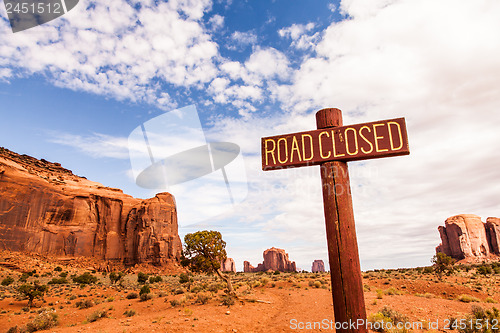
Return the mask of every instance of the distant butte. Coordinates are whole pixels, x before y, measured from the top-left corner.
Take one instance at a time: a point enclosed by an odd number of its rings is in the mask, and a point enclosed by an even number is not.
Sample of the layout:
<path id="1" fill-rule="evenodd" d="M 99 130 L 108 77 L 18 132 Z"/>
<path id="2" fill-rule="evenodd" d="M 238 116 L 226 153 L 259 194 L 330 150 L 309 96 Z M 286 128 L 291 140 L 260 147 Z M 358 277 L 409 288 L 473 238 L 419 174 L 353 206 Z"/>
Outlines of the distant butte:
<path id="1" fill-rule="evenodd" d="M 263 254 L 264 260 L 262 264 L 258 264 L 258 267 L 253 267 L 248 261 L 244 261 L 244 272 L 250 272 L 271 271 L 292 272 L 296 272 L 296 266 L 295 262 L 291 262 L 288 257 L 288 255 L 285 250 L 272 247 L 272 248 L 265 250 Z"/>
<path id="2" fill-rule="evenodd" d="M 26 155 L 20 155 L 0 147 L 0 248 L 8 250 L 32 252 L 57 257 L 89 257 L 131 265 L 144 263 L 158 265 L 177 263 L 180 257 L 182 245 L 179 237 L 175 201 L 171 193 L 159 193 L 153 198 L 142 200 L 125 194 L 119 189 L 110 188 L 75 175 L 59 164 L 37 159 Z"/>
<path id="3" fill-rule="evenodd" d="M 479 216 L 471 214 L 462 214 L 448 218 L 445 222 L 445 226 L 439 226 L 438 228 L 442 242 L 439 246 L 436 247 L 436 252 L 441 252 L 458 260 L 463 260 L 467 262 L 481 261 L 486 259 L 491 260 L 499 260 L 500 250 L 499 246 L 500 242 L 500 218 L 488 217 L 485 224 Z"/>

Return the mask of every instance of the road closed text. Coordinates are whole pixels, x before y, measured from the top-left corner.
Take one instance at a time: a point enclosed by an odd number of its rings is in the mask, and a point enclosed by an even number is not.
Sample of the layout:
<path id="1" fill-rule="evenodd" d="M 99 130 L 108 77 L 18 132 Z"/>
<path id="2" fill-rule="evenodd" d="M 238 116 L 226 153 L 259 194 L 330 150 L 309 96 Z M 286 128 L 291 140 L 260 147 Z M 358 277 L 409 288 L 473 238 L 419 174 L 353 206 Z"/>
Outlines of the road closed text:
<path id="1" fill-rule="evenodd" d="M 408 155 L 409 151 L 405 122 L 404 118 L 395 119 L 347 126 L 337 127 L 277 136 L 262 138 L 262 170 L 269 170 L 320 164 L 329 161 L 346 161 L 367 159 L 390 156 Z"/>

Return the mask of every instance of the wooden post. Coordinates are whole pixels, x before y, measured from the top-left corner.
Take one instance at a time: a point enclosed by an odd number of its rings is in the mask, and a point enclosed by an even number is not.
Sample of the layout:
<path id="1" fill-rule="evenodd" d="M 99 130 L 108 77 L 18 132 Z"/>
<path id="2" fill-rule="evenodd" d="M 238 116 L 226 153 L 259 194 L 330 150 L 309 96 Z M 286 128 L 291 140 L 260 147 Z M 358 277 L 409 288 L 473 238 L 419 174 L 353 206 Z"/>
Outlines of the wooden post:
<path id="1" fill-rule="evenodd" d="M 332 161 L 321 164 L 321 173 L 326 230 L 334 309 L 334 314 L 337 332 L 355 332 L 366 333 L 366 313 L 356 234 L 347 162 Z M 339 109 L 331 108 L 319 110 L 316 114 L 317 129 L 321 129 L 342 126 L 342 115 Z"/>

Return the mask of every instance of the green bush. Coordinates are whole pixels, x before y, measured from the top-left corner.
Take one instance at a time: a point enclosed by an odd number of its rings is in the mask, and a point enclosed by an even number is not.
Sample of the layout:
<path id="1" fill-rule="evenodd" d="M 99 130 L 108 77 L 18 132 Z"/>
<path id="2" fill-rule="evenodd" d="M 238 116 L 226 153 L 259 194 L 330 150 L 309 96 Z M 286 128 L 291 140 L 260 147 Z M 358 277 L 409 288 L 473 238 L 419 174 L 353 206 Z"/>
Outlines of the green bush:
<path id="1" fill-rule="evenodd" d="M 54 271 L 59 272 L 63 271 L 61 270 L 63 269 L 59 266 L 58 266 L 54 268 Z"/>
<path id="2" fill-rule="evenodd" d="M 147 294 L 141 294 L 140 297 L 140 301 L 144 301 L 151 300 L 153 297 L 153 295 L 149 293 L 145 293 Z"/>
<path id="3" fill-rule="evenodd" d="M 111 272 L 109 275 L 110 280 L 113 285 L 121 280 L 122 280 L 125 275 L 123 272 L 117 272 L 119 273 Z"/>
<path id="4" fill-rule="evenodd" d="M 139 271 L 137 280 L 139 284 L 143 284 L 147 282 L 148 280 L 148 276 L 149 278 L 148 274 L 140 272 Z"/>
<path id="5" fill-rule="evenodd" d="M 493 272 L 492 268 L 490 266 L 486 265 L 481 265 L 477 270 L 478 273 L 484 275 L 492 274 Z"/>
<path id="6" fill-rule="evenodd" d="M 48 282 L 49 285 L 54 284 L 66 284 L 69 282 L 65 279 L 67 278 L 62 277 L 60 278 L 52 278 L 52 280 Z"/>
<path id="7" fill-rule="evenodd" d="M 25 272 L 24 274 L 23 272 L 21 276 L 20 276 L 18 281 L 22 283 L 25 283 L 30 276 L 29 274 Z"/>
<path id="8" fill-rule="evenodd" d="M 222 304 L 229 307 L 235 304 L 235 298 L 233 296 L 229 295 L 223 295 L 221 298 Z"/>
<path id="9" fill-rule="evenodd" d="M 3 286 L 7 286 L 13 283 L 14 281 L 14 279 L 10 276 L 8 276 L 2 280 L 1 285 Z"/>
<path id="10" fill-rule="evenodd" d="M 150 289 L 149 285 L 144 285 L 141 289 L 139 293 L 139 295 L 148 294 L 150 293 Z"/>
<path id="11" fill-rule="evenodd" d="M 184 273 L 181 273 L 179 277 L 179 283 L 183 284 L 189 282 L 190 279 L 189 278 L 188 274 Z"/>
<path id="12" fill-rule="evenodd" d="M 89 272 L 85 272 L 85 273 L 79 276 L 73 277 L 73 281 L 82 285 L 91 284 L 96 283 L 98 280 L 98 278 L 90 273 Z"/>
<path id="13" fill-rule="evenodd" d="M 161 276 L 153 276 L 155 277 L 151 276 L 153 277 L 149 277 L 149 282 L 150 284 L 162 282 L 163 280 Z"/>

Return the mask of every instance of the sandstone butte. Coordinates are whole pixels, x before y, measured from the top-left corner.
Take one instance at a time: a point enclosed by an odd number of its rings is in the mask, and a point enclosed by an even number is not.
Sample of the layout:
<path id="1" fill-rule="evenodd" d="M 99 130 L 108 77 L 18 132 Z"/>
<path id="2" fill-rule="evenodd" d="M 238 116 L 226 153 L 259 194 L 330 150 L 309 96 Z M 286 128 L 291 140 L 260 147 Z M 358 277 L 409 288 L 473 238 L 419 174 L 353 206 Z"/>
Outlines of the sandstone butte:
<path id="1" fill-rule="evenodd" d="M 271 271 L 292 272 L 296 272 L 296 266 L 295 262 L 290 262 L 288 255 L 285 250 L 272 247 L 273 248 L 268 249 L 263 252 L 264 261 L 256 267 L 253 267 L 248 261 L 244 261 L 244 272 L 252 272 Z"/>
<path id="2" fill-rule="evenodd" d="M 161 265 L 176 264 L 180 258 L 182 245 L 178 233 L 178 229 L 175 199 L 170 193 L 159 193 L 153 198 L 143 200 L 124 194 L 121 190 L 105 187 L 101 184 L 76 175 L 59 164 L 37 159 L 26 155 L 20 155 L 0 147 L 0 248 L 8 250 L 32 252 L 58 258 L 92 257 L 96 259 L 128 265 L 145 264 Z"/>
<path id="3" fill-rule="evenodd" d="M 438 227 L 442 243 L 436 247 L 436 252 L 442 252 L 458 260 L 473 261 L 475 260 L 492 259 L 498 260 L 500 253 L 500 218 L 488 217 L 485 224 L 479 216 L 471 214 L 462 214 L 448 218 L 445 222 L 445 226 Z"/>
<path id="4" fill-rule="evenodd" d="M 325 268 L 323 260 L 314 260 L 312 264 L 311 272 L 315 273 L 320 272 L 325 272 Z"/>
<path id="5" fill-rule="evenodd" d="M 226 258 L 226 260 L 225 261 L 221 261 L 221 271 L 226 272 L 232 272 L 236 273 L 236 268 L 234 260 L 231 258 Z"/>

